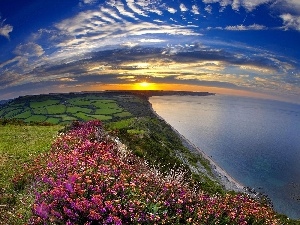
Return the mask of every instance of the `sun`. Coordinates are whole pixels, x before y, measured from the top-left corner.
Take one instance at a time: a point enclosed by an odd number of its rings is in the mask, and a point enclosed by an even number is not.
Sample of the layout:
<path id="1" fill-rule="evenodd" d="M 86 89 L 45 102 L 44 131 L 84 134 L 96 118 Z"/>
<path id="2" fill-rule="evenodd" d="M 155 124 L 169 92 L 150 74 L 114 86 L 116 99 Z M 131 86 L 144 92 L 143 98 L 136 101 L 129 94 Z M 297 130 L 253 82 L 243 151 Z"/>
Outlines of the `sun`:
<path id="1" fill-rule="evenodd" d="M 145 81 L 137 83 L 134 84 L 134 89 L 139 90 L 155 90 L 156 88 L 155 89 L 155 84 L 153 83 L 149 83 Z"/>
<path id="2" fill-rule="evenodd" d="M 146 82 L 143 82 L 139 83 L 140 86 L 144 88 L 148 88 L 150 85 L 150 83 Z"/>

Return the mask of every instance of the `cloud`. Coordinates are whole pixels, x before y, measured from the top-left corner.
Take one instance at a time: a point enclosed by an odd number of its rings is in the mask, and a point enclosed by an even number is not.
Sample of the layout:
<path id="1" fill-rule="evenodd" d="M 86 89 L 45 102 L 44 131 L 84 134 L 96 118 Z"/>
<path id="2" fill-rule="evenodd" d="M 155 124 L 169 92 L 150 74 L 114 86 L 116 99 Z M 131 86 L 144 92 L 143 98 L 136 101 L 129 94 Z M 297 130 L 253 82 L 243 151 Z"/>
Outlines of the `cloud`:
<path id="1" fill-rule="evenodd" d="M 96 9 L 83 11 L 70 18 L 65 19 L 55 24 L 55 27 L 40 30 L 31 36 L 31 42 L 18 45 L 14 51 L 15 56 L 0 64 L 1 83 L 0 88 L 10 87 L 40 82 L 46 84 L 64 84 L 69 83 L 74 86 L 84 83 L 88 84 L 105 82 L 114 84 L 121 81 L 129 82 L 142 76 L 146 76 L 155 81 L 208 85 L 213 85 L 231 87 L 255 87 L 255 82 L 263 83 L 262 79 L 275 81 L 275 75 L 278 82 L 299 82 L 299 77 L 298 62 L 260 49 L 238 43 L 203 39 L 204 43 L 194 43 L 201 34 L 198 27 L 186 25 L 193 20 L 177 23 L 165 18 L 164 13 L 176 19 L 183 15 L 188 19 L 194 18 L 200 11 L 195 2 L 191 4 L 181 3 L 175 10 L 175 5 L 155 4 L 161 1 L 139 0 L 109 0 L 100 5 Z M 242 7 L 249 11 L 268 1 L 224 0 L 202 0 L 206 4 L 204 10 L 209 13 L 219 5 L 221 9 L 228 6 L 238 11 Z M 221 27 L 209 28 L 214 29 L 233 31 L 264 30 L 269 28 L 258 24 L 225 26 Z M 299 21 L 296 13 L 281 13 L 284 29 L 299 29 Z M 298 75 L 297 79 L 291 74 L 292 69 Z M 296 6 L 298 1 L 290 0 Z M 90 8 L 89 4 L 81 9 Z M 85 5 L 90 3 L 93 1 L 85 1 Z M 151 14 L 151 20 L 145 17 Z M 50 46 L 44 50 L 42 46 Z M 257 77 L 257 81 L 252 77 Z M 271 84 L 268 88 L 273 88 Z"/>
<path id="2" fill-rule="evenodd" d="M 98 0 L 81 0 L 80 3 L 87 4 L 93 4 Z"/>
<path id="3" fill-rule="evenodd" d="M 13 53 L 20 56 L 24 56 L 31 57 L 35 56 L 38 57 L 43 55 L 44 53 L 44 52 L 43 48 L 39 45 L 31 42 L 26 44 L 20 45 L 18 45 L 15 49 Z"/>
<path id="4" fill-rule="evenodd" d="M 148 42 L 149 43 L 153 43 L 166 42 L 166 40 L 158 39 L 140 39 L 139 41 L 143 43 L 147 43 Z"/>
<path id="5" fill-rule="evenodd" d="M 274 78 L 273 74 L 279 74 L 280 66 L 287 63 L 279 60 L 275 55 L 261 54 L 253 50 L 254 53 L 246 52 L 242 54 L 234 54 L 228 51 L 207 47 L 199 43 L 195 43 L 187 45 L 182 45 L 170 46 L 169 49 L 172 54 L 167 54 L 167 47 L 155 48 L 139 46 L 135 47 L 110 50 L 103 50 L 87 54 L 85 58 L 80 59 L 67 63 L 57 60 L 57 64 L 49 63 L 33 67 L 26 73 L 22 75 L 15 70 L 3 73 L 5 78 L 0 82 L 3 86 L 0 88 L 10 87 L 32 83 L 39 85 L 56 85 L 69 83 L 73 86 L 84 84 L 86 87 L 90 85 L 103 83 L 118 84 L 122 79 L 122 83 L 132 82 L 146 76 L 152 82 L 158 82 L 212 86 L 234 88 L 242 88 L 255 87 L 255 84 L 260 83 L 260 88 L 273 89 L 276 84 L 267 86 L 262 85 L 262 80 L 252 80 L 254 76 L 267 81 Z M 163 41 L 163 39 L 145 38 L 141 38 L 139 43 L 147 42 L 149 43 Z M 4 65 L 0 65 L 0 69 L 9 64 L 15 64 L 20 60 L 21 56 L 16 56 L 20 58 L 10 60 Z M 15 51 L 21 53 L 27 52 L 30 45 L 22 46 Z M 38 46 L 32 45 L 33 48 L 39 49 Z M 36 53 L 30 53 L 30 55 L 40 55 Z M 291 82 L 293 82 L 294 77 L 290 77 Z M 281 83 L 283 77 L 277 81 Z M 128 47 L 130 43 L 126 43 Z"/>
<path id="6" fill-rule="evenodd" d="M 270 6 L 278 11 L 282 13 L 281 14 L 289 13 L 293 15 L 297 15 L 300 16 L 300 1 L 298 0 L 277 0 Z"/>
<path id="7" fill-rule="evenodd" d="M 276 71 L 274 69 L 266 68 L 265 68 L 261 66 L 259 67 L 260 66 L 247 65 L 244 65 L 240 66 L 240 69 L 244 70 L 248 70 L 260 73 L 267 74 L 275 74 Z"/>
<path id="8" fill-rule="evenodd" d="M 135 4 L 135 0 L 126 0 L 127 4 L 128 7 L 135 13 L 145 17 L 149 17 L 146 13 L 139 8 L 138 9 L 136 2 Z"/>
<path id="9" fill-rule="evenodd" d="M 210 5 L 208 5 L 203 9 L 210 14 L 212 13 L 212 6 Z"/>
<path id="10" fill-rule="evenodd" d="M 238 31 L 253 30 L 265 30 L 268 28 L 262 25 L 254 24 L 252 25 L 247 26 L 243 25 L 229 26 L 228 26 L 223 29 L 225 30 Z"/>
<path id="11" fill-rule="evenodd" d="M 181 12 L 185 12 L 189 10 L 188 9 L 182 2 L 180 5 L 180 8 Z"/>
<path id="12" fill-rule="evenodd" d="M 239 31 L 256 30 L 265 30 L 269 29 L 265 26 L 263 25 L 254 24 L 246 26 L 241 24 L 242 25 L 228 26 L 224 27 L 226 28 L 222 27 L 208 27 L 205 29 L 210 30 L 222 30 L 235 31 Z"/>
<path id="13" fill-rule="evenodd" d="M 283 29 L 288 30 L 295 30 L 300 31 L 300 0 L 250 0 L 252 1 L 246 0 L 201 0 L 206 4 L 219 3 L 221 7 L 220 11 L 223 11 L 226 6 L 231 6 L 233 10 L 237 11 L 241 8 L 243 8 L 250 12 L 262 5 L 267 5 L 271 9 L 275 9 L 275 13 L 282 19 L 283 23 Z M 245 26 L 242 25 L 238 26 L 232 26 L 234 27 L 228 26 L 227 29 L 230 30 L 256 30 L 265 29 L 265 27 L 255 26 L 257 27 Z M 206 5 L 205 10 L 209 13 L 211 13 L 211 5 Z"/>
<path id="14" fill-rule="evenodd" d="M 204 4 L 219 3 L 222 8 L 224 8 L 229 5 L 233 8 L 231 9 L 238 11 L 240 7 L 242 7 L 246 9 L 248 11 L 252 11 L 257 7 L 263 4 L 265 4 L 276 0 L 202 0 Z"/>
<path id="15" fill-rule="evenodd" d="M 130 12 L 126 10 L 125 11 L 125 7 L 124 5 L 121 1 L 117 1 L 111 0 L 107 2 L 108 5 L 112 7 L 115 7 L 121 15 L 131 18 L 135 20 L 139 20 L 135 17 L 134 13 Z"/>
<path id="16" fill-rule="evenodd" d="M 12 26 L 8 24 L 4 24 L 5 20 L 2 20 L 1 22 L 1 16 L 0 19 L 0 35 L 6 37 L 7 39 L 11 39 L 10 38 L 9 32 L 10 34 L 13 30 L 13 26 Z"/>
<path id="17" fill-rule="evenodd" d="M 290 14 L 283 14 L 279 17 L 283 20 L 284 27 L 283 25 L 283 29 L 287 30 L 291 30 L 289 29 L 300 31 L 300 16 L 294 16 Z"/>
<path id="18" fill-rule="evenodd" d="M 173 8 L 169 7 L 168 6 L 167 11 L 173 14 L 177 12 L 177 10 Z"/>
<path id="19" fill-rule="evenodd" d="M 160 4 L 161 6 L 161 1 L 159 0 L 152 1 L 148 0 L 144 1 L 146 0 L 136 0 L 135 2 L 142 10 L 143 8 L 143 11 L 154 13 L 160 15 L 164 14 L 163 13 L 159 8 Z"/>
<path id="20" fill-rule="evenodd" d="M 193 13 L 197 15 L 199 15 L 200 14 L 198 6 L 194 5 L 192 7 L 192 11 L 191 9 L 192 13 Z"/>
<path id="21" fill-rule="evenodd" d="M 100 9 L 100 11 L 105 13 L 105 14 L 110 16 L 115 19 L 121 21 L 124 19 L 120 17 L 115 10 L 115 8 L 107 8 L 102 6 Z"/>
<path id="22" fill-rule="evenodd" d="M 161 37 L 157 38 L 158 35 L 172 35 L 176 36 L 180 35 L 193 36 L 197 36 L 201 35 L 198 31 L 194 31 L 194 27 L 174 24 L 162 24 L 157 21 L 148 21 L 150 22 L 141 21 L 137 23 L 133 22 L 127 15 L 127 13 L 122 12 L 125 16 L 122 16 L 121 12 L 117 13 L 116 10 L 120 9 L 120 4 L 115 2 L 114 5 L 111 1 L 109 6 L 104 7 L 100 7 L 100 10 L 89 10 L 79 13 L 73 17 L 61 21 L 55 25 L 57 29 L 56 35 L 58 39 L 54 41 L 55 45 L 54 46 L 60 51 L 57 51 L 51 55 L 51 59 L 61 61 L 65 58 L 77 57 L 91 51 L 96 51 L 107 46 L 125 45 L 123 43 L 131 43 L 130 45 L 137 42 L 142 36 L 147 35 L 147 39 L 151 39 L 155 40 L 162 39 Z M 125 9 L 122 4 L 122 9 Z M 168 37 L 169 41 L 172 38 Z"/>

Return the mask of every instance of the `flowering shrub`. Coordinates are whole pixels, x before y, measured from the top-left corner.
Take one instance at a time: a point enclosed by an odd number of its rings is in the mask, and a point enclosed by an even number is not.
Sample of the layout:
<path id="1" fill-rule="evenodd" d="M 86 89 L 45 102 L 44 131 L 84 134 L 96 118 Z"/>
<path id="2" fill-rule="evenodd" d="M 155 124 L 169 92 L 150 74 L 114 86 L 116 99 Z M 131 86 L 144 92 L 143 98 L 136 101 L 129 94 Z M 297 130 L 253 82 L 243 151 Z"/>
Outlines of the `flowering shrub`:
<path id="1" fill-rule="evenodd" d="M 33 213 L 30 219 L 29 224 L 148 224 L 280 224 L 275 218 L 274 211 L 244 194 L 230 195 L 232 194 L 210 196 L 202 192 L 196 192 L 184 182 L 182 172 L 173 172 L 166 176 L 154 168 L 147 165 L 145 161 L 133 155 L 118 141 L 104 134 L 100 121 L 91 121 L 86 123 L 79 123 L 66 133 L 59 136 L 53 145 L 49 154 L 38 160 L 31 170 L 33 174 L 36 192 L 35 201 L 32 209 Z"/>

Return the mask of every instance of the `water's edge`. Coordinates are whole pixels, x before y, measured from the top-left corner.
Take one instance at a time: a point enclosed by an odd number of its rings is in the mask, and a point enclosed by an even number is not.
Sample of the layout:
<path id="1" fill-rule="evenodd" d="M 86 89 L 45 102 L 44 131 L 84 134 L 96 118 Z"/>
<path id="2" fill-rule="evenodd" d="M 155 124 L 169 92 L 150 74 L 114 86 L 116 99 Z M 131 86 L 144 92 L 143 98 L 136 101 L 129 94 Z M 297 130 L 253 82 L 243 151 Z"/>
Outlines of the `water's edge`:
<path id="1" fill-rule="evenodd" d="M 151 103 L 149 101 L 150 105 L 150 108 L 152 111 L 157 117 L 158 118 L 162 120 L 171 127 L 171 128 L 178 136 L 182 142 L 182 144 L 192 152 L 200 154 L 202 157 L 208 160 L 212 171 L 214 175 L 216 180 L 227 190 L 231 190 L 233 191 L 246 193 L 250 194 L 247 190 L 247 188 L 239 182 L 237 181 L 222 168 L 210 157 L 198 147 L 180 133 L 172 126 L 161 117 L 153 108 Z"/>

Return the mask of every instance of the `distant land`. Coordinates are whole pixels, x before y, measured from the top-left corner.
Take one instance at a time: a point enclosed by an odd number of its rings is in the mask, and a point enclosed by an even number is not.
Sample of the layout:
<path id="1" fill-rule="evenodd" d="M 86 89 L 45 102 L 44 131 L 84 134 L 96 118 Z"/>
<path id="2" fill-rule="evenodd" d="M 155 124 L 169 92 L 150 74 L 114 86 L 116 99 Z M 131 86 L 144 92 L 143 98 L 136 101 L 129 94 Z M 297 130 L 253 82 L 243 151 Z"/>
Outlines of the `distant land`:
<path id="1" fill-rule="evenodd" d="M 0 100 L 0 105 L 7 103 L 7 102 L 11 100 Z"/>
<path id="2" fill-rule="evenodd" d="M 122 90 L 118 91 L 106 91 L 104 92 L 120 93 L 118 92 L 130 93 L 147 96 L 147 97 L 158 96 L 174 95 L 178 95 L 185 96 L 183 95 L 198 96 L 204 96 L 215 95 L 215 93 L 205 92 L 201 92 L 183 91 L 173 91 L 155 90 L 128 90 L 123 91 Z"/>
<path id="3" fill-rule="evenodd" d="M 150 96 L 175 95 L 181 95 L 203 96 L 214 95 L 213 93 L 205 92 L 171 91 L 157 91 L 122 90 L 118 91 L 81 92 L 57 93 L 21 96 L 12 100 L 2 100 L 0 106 L 0 118 L 9 119 L 15 119 L 22 120 L 28 123 L 33 122 L 41 122 L 66 125 L 75 120 L 84 121 L 98 119 L 104 121 L 118 121 L 118 120 L 132 117 L 149 116 L 154 117 L 153 112 L 151 110 L 151 105 L 148 100 Z"/>

